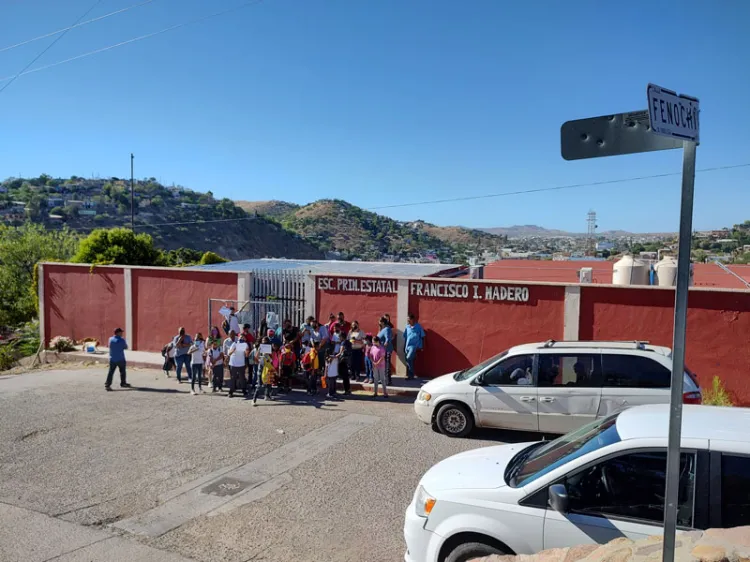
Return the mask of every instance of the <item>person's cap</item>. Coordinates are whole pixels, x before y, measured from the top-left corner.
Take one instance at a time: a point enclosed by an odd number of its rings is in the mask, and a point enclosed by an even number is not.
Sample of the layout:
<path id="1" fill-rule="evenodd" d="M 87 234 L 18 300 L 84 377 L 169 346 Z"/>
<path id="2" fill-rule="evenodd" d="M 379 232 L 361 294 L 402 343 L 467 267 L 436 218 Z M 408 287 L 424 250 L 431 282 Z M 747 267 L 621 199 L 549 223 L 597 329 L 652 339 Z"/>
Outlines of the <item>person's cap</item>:
<path id="1" fill-rule="evenodd" d="M 114 331 L 115 334 L 120 333 L 121 333 L 123 332 L 122 328 L 116 328 Z"/>
<path id="2" fill-rule="evenodd" d="M 267 332 L 268 335 L 275 335 L 275 330 L 271 329 L 268 329 Z"/>

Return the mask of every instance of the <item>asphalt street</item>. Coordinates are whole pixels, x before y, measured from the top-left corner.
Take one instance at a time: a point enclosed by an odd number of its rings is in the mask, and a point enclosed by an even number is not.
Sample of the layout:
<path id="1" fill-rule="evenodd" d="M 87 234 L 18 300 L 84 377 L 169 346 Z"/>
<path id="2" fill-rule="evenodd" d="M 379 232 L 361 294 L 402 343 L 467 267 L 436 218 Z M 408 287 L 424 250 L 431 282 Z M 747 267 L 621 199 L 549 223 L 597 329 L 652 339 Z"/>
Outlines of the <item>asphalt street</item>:
<path id="1" fill-rule="evenodd" d="M 254 407 L 246 400 L 210 394 L 190 396 L 189 387 L 154 371 L 130 371 L 131 388 L 105 392 L 101 367 L 42 371 L 0 378 L 0 529 L 14 541 L 0 540 L 0 560 L 47 560 L 67 552 L 65 542 L 41 543 L 37 527 L 24 522 L 23 512 L 43 526 L 68 525 L 87 536 L 68 548 L 74 552 L 109 544 L 108 554 L 91 560 L 149 560 L 163 551 L 163 560 L 239 561 L 394 561 L 403 560 L 403 515 L 422 473 L 436 462 L 461 451 L 528 436 L 485 432 L 472 439 L 456 440 L 440 436 L 415 418 L 410 400 L 386 401 L 359 396 L 331 403 L 294 391 L 291 396 Z"/>

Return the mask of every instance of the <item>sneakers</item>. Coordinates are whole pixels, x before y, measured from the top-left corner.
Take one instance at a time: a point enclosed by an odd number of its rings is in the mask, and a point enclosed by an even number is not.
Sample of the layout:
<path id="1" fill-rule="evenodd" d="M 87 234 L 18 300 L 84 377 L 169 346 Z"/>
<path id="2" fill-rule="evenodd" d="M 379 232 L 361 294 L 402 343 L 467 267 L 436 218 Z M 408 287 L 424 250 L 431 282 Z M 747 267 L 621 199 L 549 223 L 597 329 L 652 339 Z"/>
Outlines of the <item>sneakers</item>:
<path id="1" fill-rule="evenodd" d="M 128 383 L 123 383 L 119 385 L 121 386 L 119 387 L 124 388 L 131 388 L 131 385 Z"/>
<path id="2" fill-rule="evenodd" d="M 105 386 L 105 390 L 109 392 L 113 391 L 112 390 L 111 386 Z"/>
<path id="3" fill-rule="evenodd" d="M 191 395 L 195 396 L 197 394 L 195 390 L 191 390 Z"/>

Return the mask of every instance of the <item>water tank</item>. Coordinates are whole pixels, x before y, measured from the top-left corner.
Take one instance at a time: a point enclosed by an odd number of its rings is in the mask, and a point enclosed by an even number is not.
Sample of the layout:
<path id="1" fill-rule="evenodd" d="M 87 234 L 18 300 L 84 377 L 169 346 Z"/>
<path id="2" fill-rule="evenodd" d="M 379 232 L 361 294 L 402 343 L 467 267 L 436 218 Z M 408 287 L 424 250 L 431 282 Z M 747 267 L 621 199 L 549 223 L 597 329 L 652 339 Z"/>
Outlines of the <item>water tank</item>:
<path id="1" fill-rule="evenodd" d="M 664 287 L 672 287 L 676 286 L 678 263 L 677 257 L 669 256 L 664 256 L 654 267 L 655 277 L 654 284 Z M 689 285 L 693 286 L 693 265 L 691 262 L 690 267 Z"/>
<path id="2" fill-rule="evenodd" d="M 579 283 L 593 283 L 593 268 L 590 267 L 580 268 L 579 272 Z"/>
<path id="3" fill-rule="evenodd" d="M 645 261 L 634 259 L 631 255 L 626 255 L 618 261 L 613 264 L 613 278 L 612 283 L 616 285 L 649 285 L 649 268 Z"/>

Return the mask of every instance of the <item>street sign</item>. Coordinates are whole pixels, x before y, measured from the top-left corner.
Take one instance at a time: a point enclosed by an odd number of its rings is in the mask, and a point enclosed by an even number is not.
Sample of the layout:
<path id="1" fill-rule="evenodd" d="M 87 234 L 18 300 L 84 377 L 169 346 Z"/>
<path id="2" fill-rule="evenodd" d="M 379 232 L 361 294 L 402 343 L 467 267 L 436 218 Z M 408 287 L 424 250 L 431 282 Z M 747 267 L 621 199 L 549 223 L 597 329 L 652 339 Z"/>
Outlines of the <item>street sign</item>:
<path id="1" fill-rule="evenodd" d="M 641 110 L 632 112 L 568 121 L 561 126 L 561 152 L 564 160 L 575 160 L 679 148 L 683 146 L 681 140 L 652 134 L 650 128 L 648 110 Z"/>
<path id="2" fill-rule="evenodd" d="M 651 127 L 654 134 L 692 141 L 699 142 L 699 100 L 655 85 L 649 83 L 647 90 L 648 109 Z"/>
<path id="3" fill-rule="evenodd" d="M 671 383 L 664 514 L 664 536 L 662 556 L 663 562 L 673 562 L 675 549 L 680 465 L 682 403 L 690 262 L 696 149 L 699 138 L 699 100 L 650 84 L 647 89 L 648 110 L 565 122 L 561 128 L 561 154 L 567 160 L 572 160 L 683 147 L 683 164 L 678 251 L 679 255 L 675 299 Z M 646 113 L 649 121 L 645 122 Z"/>

